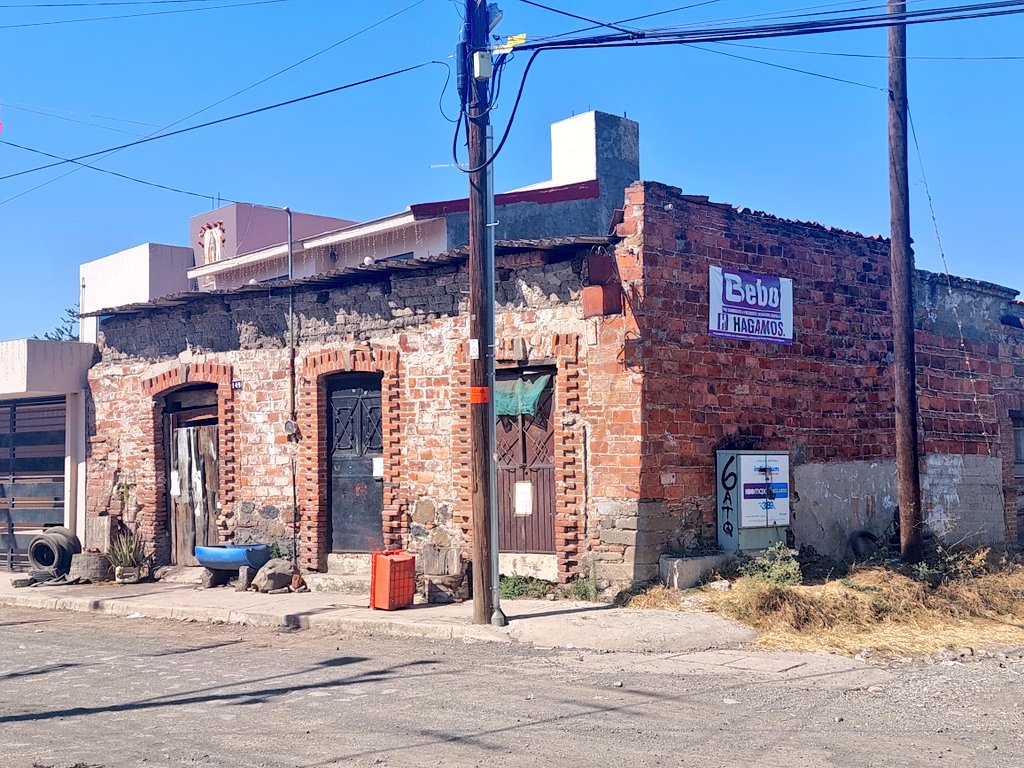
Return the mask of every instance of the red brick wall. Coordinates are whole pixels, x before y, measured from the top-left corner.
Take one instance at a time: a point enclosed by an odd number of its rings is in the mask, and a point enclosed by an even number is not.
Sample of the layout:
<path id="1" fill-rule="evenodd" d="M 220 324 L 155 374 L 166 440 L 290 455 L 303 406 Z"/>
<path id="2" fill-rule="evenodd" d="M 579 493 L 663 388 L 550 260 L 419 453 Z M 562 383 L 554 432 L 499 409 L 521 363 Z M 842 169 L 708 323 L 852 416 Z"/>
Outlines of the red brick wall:
<path id="1" fill-rule="evenodd" d="M 645 372 L 642 417 L 641 498 L 666 501 L 669 512 L 692 525 L 713 523 L 714 465 L 716 448 L 735 447 L 789 450 L 797 463 L 883 458 L 893 455 L 891 403 L 886 366 L 890 346 L 888 246 L 884 241 L 859 237 L 684 196 L 676 189 L 647 183 L 629 188 L 621 249 L 637 248 L 642 256 L 643 292 L 636 300 L 639 337 L 637 354 Z M 709 337 L 707 330 L 709 309 L 708 266 L 720 266 L 793 279 L 795 341 L 788 346 Z"/>
<path id="2" fill-rule="evenodd" d="M 327 538 L 328 524 L 327 492 L 330 462 L 327 442 L 329 405 L 326 378 L 332 374 L 352 371 L 382 373 L 382 439 L 384 464 L 383 513 L 384 544 L 388 547 L 403 546 L 409 523 L 403 496 L 403 479 L 407 471 L 402 460 L 402 432 L 399 354 L 397 350 L 362 346 L 348 349 L 334 349 L 307 356 L 304 361 L 298 400 L 298 418 L 300 457 L 298 472 L 299 494 L 299 552 L 302 565 L 311 570 L 326 570 L 329 545 Z"/>
<path id="3" fill-rule="evenodd" d="M 1024 413 L 1024 332 L 1000 322 L 1005 315 L 1015 313 L 1010 301 L 1016 292 L 993 285 L 939 274 L 921 273 L 918 281 L 917 304 L 917 329 L 919 405 L 926 452 L 997 458 L 1001 461 L 1000 474 L 1006 542 L 1017 543 L 1021 534 L 1017 509 L 1024 486 L 1014 475 L 1013 415 Z"/>
<path id="4" fill-rule="evenodd" d="M 646 545 L 663 546 L 681 529 L 714 521 L 714 451 L 723 447 L 788 449 L 795 464 L 892 459 L 894 452 L 891 383 L 888 370 L 891 354 L 888 241 L 719 205 L 659 184 L 640 184 L 629 188 L 618 253 L 639 253 L 642 284 L 623 276 L 637 324 L 636 356 L 645 373 L 641 429 L 643 437 L 639 498 L 664 502 L 666 513 L 679 524 L 664 521 L 647 539 Z M 954 277 L 951 297 L 944 277 L 918 273 L 917 355 L 923 457 L 933 459 L 979 456 L 1002 461 L 1006 537 L 1017 539 L 1017 482 L 1012 477 L 1013 454 L 1009 412 L 1020 407 L 1019 392 L 1024 390 L 1024 334 L 1000 324 L 1013 291 Z M 722 266 L 794 279 L 794 341 L 792 345 L 770 345 L 708 336 L 708 266 Z M 962 480 L 965 499 L 957 514 L 971 520 L 988 520 L 985 512 L 970 506 L 991 503 L 985 466 L 972 463 Z"/>
<path id="5" fill-rule="evenodd" d="M 364 284 L 297 293 L 297 436 L 288 437 L 288 352 L 284 342 L 286 305 L 277 294 L 210 299 L 182 307 L 105 320 L 103 325 L 102 360 L 90 374 L 93 431 L 88 468 L 89 515 L 124 511 L 138 519 L 161 560 L 168 554 L 162 426 L 163 394 L 184 384 L 205 381 L 219 385 L 221 520 L 223 539 L 295 541 L 304 567 L 324 570 L 327 552 L 326 376 L 348 369 L 383 373 L 385 477 L 384 528 L 386 544 L 417 547 L 443 528 L 462 552 L 471 552 L 468 463 L 466 330 L 464 272 L 446 268 L 427 273 L 397 276 L 387 284 Z M 624 351 L 635 324 L 623 317 L 583 320 L 579 299 L 582 253 L 567 261 L 536 252 L 498 261 L 508 272 L 499 293 L 498 345 L 529 364 L 555 365 L 555 459 L 557 490 L 556 532 L 558 578 L 564 582 L 587 569 L 590 546 L 604 556 L 621 561 L 623 545 L 601 543 L 599 518 L 608 504 L 630 504 L 635 517 L 639 472 L 638 458 L 640 370 Z M 292 509 L 292 464 L 298 485 L 298 511 Z M 414 522 L 415 509 L 427 510 Z"/>
<path id="6" fill-rule="evenodd" d="M 231 366 L 200 363 L 163 367 L 160 373 L 151 373 L 152 369 L 140 366 L 114 371 L 95 368 L 90 371 L 89 380 L 92 397 L 93 433 L 90 438 L 87 472 L 87 512 L 90 516 L 113 515 L 141 531 L 146 540 L 148 553 L 159 563 L 167 562 L 170 550 L 166 496 L 166 477 L 163 426 L 163 395 L 190 384 L 208 383 L 217 385 L 218 420 L 219 486 L 220 501 L 224 510 L 232 508 L 236 486 L 236 423 Z M 219 514 L 218 527 L 222 540 L 230 539 L 232 532 L 229 516 Z"/>

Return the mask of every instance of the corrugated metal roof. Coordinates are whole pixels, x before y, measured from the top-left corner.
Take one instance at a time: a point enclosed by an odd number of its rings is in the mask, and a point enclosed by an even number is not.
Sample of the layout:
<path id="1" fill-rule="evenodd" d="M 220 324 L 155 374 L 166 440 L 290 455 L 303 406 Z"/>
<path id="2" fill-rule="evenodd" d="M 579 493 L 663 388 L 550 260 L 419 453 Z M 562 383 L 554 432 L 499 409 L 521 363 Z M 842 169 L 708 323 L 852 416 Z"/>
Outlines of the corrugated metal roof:
<path id="1" fill-rule="evenodd" d="M 364 265 L 341 267 L 332 271 L 294 280 L 283 279 L 244 285 L 230 289 L 181 292 L 143 302 L 133 303 L 82 314 L 83 318 L 136 313 L 154 309 L 171 308 L 214 297 L 237 296 L 249 293 L 263 293 L 290 288 L 325 286 L 343 282 L 353 282 L 390 273 L 418 271 L 465 261 L 468 253 L 468 245 L 442 253 L 428 256 L 413 256 L 390 258 Z M 509 240 L 496 242 L 496 253 L 509 254 L 532 251 L 552 251 L 574 249 L 583 246 L 609 245 L 610 238 L 593 236 L 568 236 L 554 238 Z"/>

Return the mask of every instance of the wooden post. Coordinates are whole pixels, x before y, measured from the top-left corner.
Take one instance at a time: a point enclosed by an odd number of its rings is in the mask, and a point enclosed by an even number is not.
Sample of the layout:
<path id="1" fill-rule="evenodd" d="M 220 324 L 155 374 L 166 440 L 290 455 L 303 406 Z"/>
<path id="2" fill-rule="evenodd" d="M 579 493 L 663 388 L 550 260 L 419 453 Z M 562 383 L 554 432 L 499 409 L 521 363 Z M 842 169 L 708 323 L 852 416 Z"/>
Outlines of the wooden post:
<path id="1" fill-rule="evenodd" d="M 920 489 L 913 288 L 914 260 L 910 236 L 907 124 L 908 120 L 907 97 L 906 26 L 900 23 L 888 27 L 889 108 L 888 113 L 891 234 L 891 269 L 894 361 L 892 366 L 895 395 L 895 425 L 901 558 L 906 562 L 919 563 L 923 556 L 921 494 Z M 903 0 L 888 0 L 889 15 L 905 13 L 906 4 Z"/>
<path id="2" fill-rule="evenodd" d="M 488 122 L 488 81 L 474 78 L 473 53 L 487 49 L 488 14 L 485 0 L 466 0 L 466 22 L 468 30 L 468 60 L 466 67 L 469 83 L 468 126 L 470 178 L 469 201 L 469 279 L 470 427 L 473 552 L 473 620 L 475 624 L 489 624 L 493 610 L 492 588 L 490 512 L 490 435 L 495 426 L 489 422 L 491 390 L 489 385 L 487 359 L 489 341 L 492 337 L 493 307 L 487 306 L 487 280 L 493 281 L 493 275 L 487 275 L 486 243 L 487 179 L 490 169 L 483 167 L 487 161 L 486 132 Z"/>

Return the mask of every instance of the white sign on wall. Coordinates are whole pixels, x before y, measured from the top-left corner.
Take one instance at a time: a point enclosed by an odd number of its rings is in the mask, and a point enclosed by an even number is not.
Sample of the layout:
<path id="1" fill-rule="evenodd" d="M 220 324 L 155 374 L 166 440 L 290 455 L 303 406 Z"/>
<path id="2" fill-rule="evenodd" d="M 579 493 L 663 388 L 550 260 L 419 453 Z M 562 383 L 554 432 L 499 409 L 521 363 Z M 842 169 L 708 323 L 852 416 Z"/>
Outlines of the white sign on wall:
<path id="1" fill-rule="evenodd" d="M 523 517 L 532 515 L 533 511 L 533 485 L 531 481 L 516 481 L 514 488 L 514 512 L 515 516 Z"/>
<path id="2" fill-rule="evenodd" d="M 709 336 L 784 344 L 793 343 L 793 287 L 791 279 L 774 276 L 752 274 L 727 268 L 711 266 L 709 270 Z"/>

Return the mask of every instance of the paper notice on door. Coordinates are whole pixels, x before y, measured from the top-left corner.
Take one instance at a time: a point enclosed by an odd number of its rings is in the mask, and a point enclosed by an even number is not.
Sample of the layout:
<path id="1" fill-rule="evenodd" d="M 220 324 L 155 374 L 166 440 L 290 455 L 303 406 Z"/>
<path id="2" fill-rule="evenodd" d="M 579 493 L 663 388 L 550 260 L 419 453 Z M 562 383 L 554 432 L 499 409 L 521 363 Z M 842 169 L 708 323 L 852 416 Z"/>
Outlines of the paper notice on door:
<path id="1" fill-rule="evenodd" d="M 515 516 L 529 516 L 533 514 L 533 495 L 532 482 L 528 481 L 516 481 L 514 491 L 514 512 Z"/>
<path id="2" fill-rule="evenodd" d="M 173 497 L 178 497 L 181 495 L 180 484 L 180 478 L 179 474 L 176 470 L 172 470 L 170 474 L 170 495 Z"/>
<path id="3" fill-rule="evenodd" d="M 384 476 L 384 461 L 383 457 L 373 457 L 372 462 L 372 471 L 374 479 L 382 479 Z"/>

